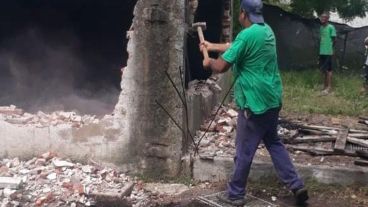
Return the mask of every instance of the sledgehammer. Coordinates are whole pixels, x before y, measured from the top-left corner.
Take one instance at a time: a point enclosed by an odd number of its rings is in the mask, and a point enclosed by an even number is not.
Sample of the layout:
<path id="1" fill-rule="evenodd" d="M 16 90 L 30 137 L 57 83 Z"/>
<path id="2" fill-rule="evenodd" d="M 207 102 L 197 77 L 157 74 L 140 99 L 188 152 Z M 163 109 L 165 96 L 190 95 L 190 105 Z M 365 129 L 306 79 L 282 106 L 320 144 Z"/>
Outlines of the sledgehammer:
<path id="1" fill-rule="evenodd" d="M 200 42 L 200 43 L 204 43 L 205 41 L 203 33 L 203 30 L 206 30 L 206 22 L 199 22 L 192 24 L 192 26 L 195 30 L 196 28 L 199 36 Z M 205 59 L 208 59 L 209 57 L 208 53 L 207 48 L 204 47 L 203 50 L 203 55 Z"/>

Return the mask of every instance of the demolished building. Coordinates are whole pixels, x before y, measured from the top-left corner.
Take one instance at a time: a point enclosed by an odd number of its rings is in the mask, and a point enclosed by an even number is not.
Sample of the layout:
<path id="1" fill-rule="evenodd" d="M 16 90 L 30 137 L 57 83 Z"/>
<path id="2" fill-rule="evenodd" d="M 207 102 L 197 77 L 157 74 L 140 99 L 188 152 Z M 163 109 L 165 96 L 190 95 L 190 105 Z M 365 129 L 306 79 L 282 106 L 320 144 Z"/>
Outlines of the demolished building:
<path id="1" fill-rule="evenodd" d="M 187 154 L 192 138 L 202 122 L 211 112 L 212 108 L 223 98 L 225 93 L 229 91 L 231 78 L 230 74 L 216 75 L 203 70 L 197 35 L 191 28 L 192 22 L 205 21 L 208 28 L 204 35 L 211 41 L 230 41 L 232 37 L 231 15 L 232 1 L 228 0 L 173 1 L 169 0 L 134 0 L 122 3 L 114 1 L 103 3 L 95 1 L 72 3 L 71 1 L 59 2 L 27 3 L 17 2 L 9 3 L 7 10 L 18 9 L 22 15 L 11 17 L 15 19 L 35 17 L 23 28 L 15 28 L 13 32 L 27 31 L 29 25 L 41 28 L 40 37 L 36 29 L 30 31 L 30 47 L 37 47 L 36 40 L 43 35 L 43 29 L 53 27 L 51 38 L 58 38 L 59 32 L 69 33 L 68 28 L 79 35 L 70 38 L 57 45 L 42 43 L 50 48 L 40 50 L 41 56 L 51 51 L 59 51 L 63 44 L 71 57 L 60 57 L 55 66 L 56 76 L 67 79 L 75 74 L 73 63 L 78 54 L 69 53 L 69 47 L 91 45 L 83 49 L 88 55 L 85 60 L 93 62 L 83 68 L 78 75 L 91 77 L 78 80 L 88 81 L 92 87 L 87 89 L 93 94 L 99 86 L 120 76 L 120 68 L 115 64 L 121 62 L 108 63 L 107 56 L 119 54 L 115 49 L 127 45 L 127 52 L 122 53 L 128 65 L 123 69 L 120 97 L 112 113 L 104 116 L 80 116 L 75 113 L 52 112 L 48 113 L 37 112 L 41 107 L 30 108 L 26 101 L 19 105 L 27 110 L 34 109 L 34 114 L 24 113 L 14 106 L 1 108 L 8 113 L 3 115 L 0 121 L 0 128 L 2 139 L 0 146 L 0 156 L 28 158 L 46 151 L 53 151 L 76 160 L 92 159 L 101 162 L 114 164 L 129 172 L 137 172 L 148 173 L 152 176 L 176 176 L 182 169 L 183 157 Z M 16 83 L 26 82 L 20 85 L 22 93 L 33 95 L 30 101 L 42 95 L 47 89 L 58 88 L 56 84 L 42 84 L 31 91 L 27 87 L 33 83 L 47 82 L 52 76 L 44 75 L 40 78 L 32 80 L 24 76 Z M 36 65 L 31 48 L 26 53 L 31 59 L 13 67 L 9 66 L 10 77 L 18 77 L 11 72 L 23 73 L 34 61 L 37 69 L 47 66 L 40 71 L 34 70 L 27 73 L 48 74 L 54 74 L 47 64 Z M 109 22 L 115 17 L 120 18 L 119 22 L 128 30 L 127 35 L 128 41 L 117 41 L 122 45 L 115 45 L 116 36 L 107 36 L 102 34 L 113 32 L 117 27 Z M 15 65 L 24 57 L 16 54 L 13 58 L 5 58 L 7 63 L 12 59 Z M 93 85 L 96 77 L 106 77 L 106 81 Z M 120 31 L 114 31 L 121 39 L 125 39 L 123 30 L 120 25 Z M 68 84 L 73 92 L 76 81 L 73 78 Z M 82 103 L 78 108 L 81 113 L 89 106 Z M 62 71 L 63 64 L 71 64 L 70 70 Z M 109 79 L 105 73 L 109 70 L 113 77 Z M 102 96 L 112 91 L 108 90 L 97 94 Z M 112 8 L 116 8 L 108 14 L 102 12 Z M 54 92 L 59 98 L 67 95 Z M 96 50 L 103 50 L 96 55 L 92 53 Z M 93 35 L 89 36 L 87 31 L 92 31 Z M 80 24 L 88 24 L 83 29 Z M 107 41 L 101 38 L 112 38 Z M 85 41 L 75 41 L 79 38 Z M 46 99 L 40 99 L 43 104 Z"/>

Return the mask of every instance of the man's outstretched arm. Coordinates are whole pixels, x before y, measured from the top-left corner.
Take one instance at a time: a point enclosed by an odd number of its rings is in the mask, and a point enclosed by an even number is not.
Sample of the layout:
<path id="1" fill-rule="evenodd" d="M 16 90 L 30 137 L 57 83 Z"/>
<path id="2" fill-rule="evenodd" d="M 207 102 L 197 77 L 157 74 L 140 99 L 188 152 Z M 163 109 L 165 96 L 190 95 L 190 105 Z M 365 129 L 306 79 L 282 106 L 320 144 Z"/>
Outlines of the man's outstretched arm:
<path id="1" fill-rule="evenodd" d="M 202 47 L 206 47 L 207 50 L 211 52 L 217 52 L 222 53 L 226 51 L 231 45 L 230 43 L 213 43 L 206 41 L 202 43 L 201 42 L 200 47 L 202 51 Z"/>
<path id="2" fill-rule="evenodd" d="M 203 60 L 203 64 L 204 68 L 208 68 L 217 73 L 224 73 L 230 69 L 231 65 L 220 57 L 216 59 L 211 58 L 205 59 Z"/>

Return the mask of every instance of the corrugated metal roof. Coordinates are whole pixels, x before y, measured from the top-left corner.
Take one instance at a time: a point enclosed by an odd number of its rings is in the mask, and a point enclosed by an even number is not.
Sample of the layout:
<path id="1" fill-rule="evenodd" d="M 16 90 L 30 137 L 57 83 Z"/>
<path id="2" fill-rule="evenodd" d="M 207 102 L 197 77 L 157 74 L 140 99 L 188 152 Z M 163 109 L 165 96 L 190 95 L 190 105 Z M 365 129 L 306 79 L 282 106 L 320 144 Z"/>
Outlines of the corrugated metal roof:
<path id="1" fill-rule="evenodd" d="M 357 28 L 361 27 L 368 26 L 368 12 L 366 13 L 366 17 L 362 18 L 358 17 L 353 19 L 353 20 L 346 21 L 346 20 L 340 18 L 338 14 L 335 12 L 333 13 L 331 13 L 331 15 L 330 20 L 334 22 L 345 24 L 349 25 L 349 26 Z"/>

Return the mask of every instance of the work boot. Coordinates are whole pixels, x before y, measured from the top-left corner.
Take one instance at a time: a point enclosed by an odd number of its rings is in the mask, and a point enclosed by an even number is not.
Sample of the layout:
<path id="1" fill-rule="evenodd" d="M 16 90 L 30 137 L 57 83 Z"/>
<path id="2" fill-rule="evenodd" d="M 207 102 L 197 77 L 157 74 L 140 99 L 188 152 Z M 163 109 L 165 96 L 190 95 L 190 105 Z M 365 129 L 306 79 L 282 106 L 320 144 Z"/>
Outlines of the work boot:
<path id="1" fill-rule="evenodd" d="M 297 205 L 302 205 L 306 203 L 306 202 L 309 198 L 307 189 L 303 188 L 297 190 L 293 190 L 293 193 L 296 200 Z"/>
<path id="2" fill-rule="evenodd" d="M 229 198 L 228 193 L 222 193 L 216 196 L 220 201 L 225 203 L 228 204 L 239 207 L 243 207 L 246 203 L 245 199 L 244 198 L 234 199 Z"/>

